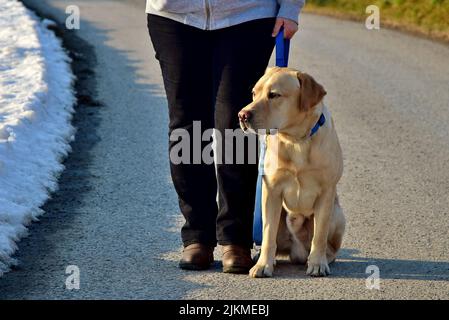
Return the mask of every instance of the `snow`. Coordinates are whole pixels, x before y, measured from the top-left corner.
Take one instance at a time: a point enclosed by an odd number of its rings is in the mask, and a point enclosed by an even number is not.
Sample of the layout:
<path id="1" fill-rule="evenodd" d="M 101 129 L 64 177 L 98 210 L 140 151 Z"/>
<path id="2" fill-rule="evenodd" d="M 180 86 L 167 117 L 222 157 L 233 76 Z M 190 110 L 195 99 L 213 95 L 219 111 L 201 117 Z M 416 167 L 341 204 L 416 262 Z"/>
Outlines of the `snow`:
<path id="1" fill-rule="evenodd" d="M 41 21 L 17 0 L 0 0 L 0 276 L 17 262 L 12 256 L 17 249 L 17 241 L 27 233 L 26 227 L 44 212 L 40 208 L 57 188 L 57 177 L 64 168 L 61 162 L 70 150 L 69 142 L 73 139 L 74 129 L 70 124 L 75 100 L 72 85 L 74 79 L 70 67 L 70 60 L 62 48 L 60 40 L 46 27 L 53 22 L 47 20 Z"/>

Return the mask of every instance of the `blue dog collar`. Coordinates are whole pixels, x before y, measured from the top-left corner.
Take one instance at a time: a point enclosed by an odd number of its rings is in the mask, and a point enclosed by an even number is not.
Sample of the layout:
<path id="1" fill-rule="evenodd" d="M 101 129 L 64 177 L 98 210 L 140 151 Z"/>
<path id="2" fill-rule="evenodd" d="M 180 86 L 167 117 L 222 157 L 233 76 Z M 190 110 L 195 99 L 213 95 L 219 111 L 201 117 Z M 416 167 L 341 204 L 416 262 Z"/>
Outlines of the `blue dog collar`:
<path id="1" fill-rule="evenodd" d="M 311 128 L 310 136 L 312 136 L 318 131 L 320 127 L 324 125 L 326 121 L 324 114 L 321 114 L 321 115 L 318 121 L 312 129 Z"/>

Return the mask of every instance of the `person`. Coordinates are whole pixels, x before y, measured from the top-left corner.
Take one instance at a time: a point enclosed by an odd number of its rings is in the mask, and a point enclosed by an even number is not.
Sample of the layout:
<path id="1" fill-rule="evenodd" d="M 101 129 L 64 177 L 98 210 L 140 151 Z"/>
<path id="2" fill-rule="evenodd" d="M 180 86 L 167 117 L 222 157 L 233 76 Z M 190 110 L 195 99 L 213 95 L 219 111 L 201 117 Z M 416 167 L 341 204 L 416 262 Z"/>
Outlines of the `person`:
<path id="1" fill-rule="evenodd" d="M 191 138 L 197 121 L 201 124 L 201 134 L 214 127 L 224 138 L 226 129 L 239 129 L 238 112 L 252 100 L 251 89 L 266 69 L 275 44 L 275 37 L 283 26 L 285 38 L 292 38 L 298 29 L 298 17 L 305 0 L 147 0 L 146 10 L 149 33 L 155 52 L 155 57 L 159 62 L 168 103 L 170 141 L 169 145 L 170 155 L 179 140 L 171 138 L 173 133 L 183 129 Z M 225 273 L 247 273 L 254 263 L 251 258 L 252 238 L 252 225 L 258 165 L 247 162 L 241 164 L 219 161 L 215 164 L 201 159 L 200 163 L 192 161 L 170 161 L 170 170 L 173 183 L 178 196 L 180 209 L 185 219 L 181 232 L 184 248 L 179 265 L 181 269 L 202 270 L 209 268 L 214 261 L 213 252 L 217 243 L 223 246 L 222 266 Z M 200 141 L 201 149 L 197 150 L 191 140 L 192 152 L 201 152 L 208 142 Z M 224 146 L 224 154 L 230 152 Z M 189 155 L 190 159 L 196 155 Z"/>

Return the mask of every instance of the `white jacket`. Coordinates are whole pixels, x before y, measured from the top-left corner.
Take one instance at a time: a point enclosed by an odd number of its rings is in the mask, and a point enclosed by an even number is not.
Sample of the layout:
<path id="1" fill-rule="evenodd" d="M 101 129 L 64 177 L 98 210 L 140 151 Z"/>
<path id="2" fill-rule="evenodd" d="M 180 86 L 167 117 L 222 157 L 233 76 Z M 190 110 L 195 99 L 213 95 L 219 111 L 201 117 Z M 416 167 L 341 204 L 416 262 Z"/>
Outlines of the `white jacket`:
<path id="1" fill-rule="evenodd" d="M 304 5 L 305 0 L 147 0 L 146 11 L 148 13 L 166 17 L 179 22 L 205 30 L 213 30 L 227 27 L 248 21 L 264 18 L 273 17 L 283 17 L 298 22 L 298 18 L 300 11 Z"/>

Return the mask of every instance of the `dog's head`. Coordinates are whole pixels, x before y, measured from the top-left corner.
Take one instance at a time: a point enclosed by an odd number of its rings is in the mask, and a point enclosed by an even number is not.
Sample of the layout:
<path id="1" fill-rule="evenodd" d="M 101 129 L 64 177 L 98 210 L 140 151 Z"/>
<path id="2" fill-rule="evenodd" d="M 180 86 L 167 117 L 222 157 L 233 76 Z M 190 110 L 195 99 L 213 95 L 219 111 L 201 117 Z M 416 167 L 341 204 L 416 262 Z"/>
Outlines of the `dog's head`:
<path id="1" fill-rule="evenodd" d="M 313 79 L 310 75 L 288 68 L 281 68 L 275 67 L 268 69 L 260 80 L 258 81 L 253 89 L 253 101 L 239 112 L 240 127 L 245 131 L 251 131 L 275 129 L 281 132 L 290 128 L 304 125 L 305 120 L 311 116 L 316 105 L 318 105 L 326 94 L 324 88 Z"/>

